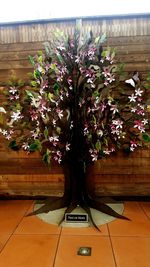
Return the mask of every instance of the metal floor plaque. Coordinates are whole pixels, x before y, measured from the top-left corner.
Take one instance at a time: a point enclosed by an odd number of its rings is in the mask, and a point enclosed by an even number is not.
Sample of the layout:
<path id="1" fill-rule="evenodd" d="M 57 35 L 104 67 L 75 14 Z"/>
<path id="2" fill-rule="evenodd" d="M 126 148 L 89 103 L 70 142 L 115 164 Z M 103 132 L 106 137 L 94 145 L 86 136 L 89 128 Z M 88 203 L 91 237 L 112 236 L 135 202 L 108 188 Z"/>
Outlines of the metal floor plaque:
<path id="1" fill-rule="evenodd" d="M 82 214 L 84 213 L 78 214 L 70 213 L 66 213 L 65 216 L 65 222 L 70 223 L 80 223 L 78 222 L 83 223 L 88 222 L 88 214 Z"/>

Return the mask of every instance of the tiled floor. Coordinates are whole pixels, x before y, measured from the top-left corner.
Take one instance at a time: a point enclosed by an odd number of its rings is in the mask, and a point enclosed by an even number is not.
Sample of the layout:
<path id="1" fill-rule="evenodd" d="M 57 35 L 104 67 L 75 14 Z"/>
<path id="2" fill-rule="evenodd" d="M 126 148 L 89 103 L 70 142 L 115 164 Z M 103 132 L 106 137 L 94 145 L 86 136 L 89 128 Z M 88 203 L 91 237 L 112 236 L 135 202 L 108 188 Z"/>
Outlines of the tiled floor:
<path id="1" fill-rule="evenodd" d="M 29 200 L 5 200 L 0 202 L 0 266 L 3 267 L 85 267 L 150 267 L 150 202 L 126 202 L 124 214 L 129 217 L 132 221 L 126 221 L 117 219 L 100 227 L 101 232 L 99 232 L 92 227 L 86 228 L 63 228 L 45 223 L 35 216 L 29 217 L 24 216 L 33 208 L 33 201 Z M 83 246 L 92 247 L 92 252 L 91 256 L 81 256 L 77 255 L 78 248 Z"/>

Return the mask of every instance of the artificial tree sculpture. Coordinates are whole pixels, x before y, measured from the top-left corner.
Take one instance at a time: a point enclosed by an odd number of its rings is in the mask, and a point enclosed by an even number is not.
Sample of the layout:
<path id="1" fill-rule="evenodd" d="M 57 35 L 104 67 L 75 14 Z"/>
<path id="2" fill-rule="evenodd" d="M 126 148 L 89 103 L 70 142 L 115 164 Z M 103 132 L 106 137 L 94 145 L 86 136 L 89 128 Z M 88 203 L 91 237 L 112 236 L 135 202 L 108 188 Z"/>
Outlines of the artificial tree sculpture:
<path id="1" fill-rule="evenodd" d="M 7 95 L 7 101 L 0 111 L 6 118 L 5 128 L 1 128 L 1 132 L 10 142 L 9 146 L 14 150 L 23 149 L 29 153 L 35 151 L 39 151 L 42 155 L 44 162 L 48 164 L 55 161 L 63 165 L 65 176 L 65 189 L 63 197 L 52 197 L 46 200 L 43 206 L 29 215 L 33 215 L 61 208 L 66 207 L 65 213 L 69 213 L 79 205 L 87 212 L 94 226 L 97 227 L 91 215 L 90 207 L 119 218 L 128 219 L 122 215 L 118 214 L 99 198 L 90 196 L 86 183 L 86 173 L 88 165 L 121 149 L 127 152 L 134 151 L 136 147 L 143 147 L 143 138 L 149 142 L 149 137 L 145 132 L 148 127 L 148 123 L 146 107 L 143 103 L 143 96 L 146 90 L 142 85 L 137 72 L 132 79 L 124 81 L 119 68 L 114 61 L 115 53 L 114 49 L 108 48 L 102 50 L 102 43 L 105 37 L 94 37 L 92 33 L 84 36 L 76 29 L 73 38 L 57 30 L 52 41 L 46 44 L 45 54 L 39 51 L 35 57 L 29 57 L 34 69 L 31 81 L 31 88 L 28 90 L 21 89 L 21 85 L 13 82 L 9 84 Z"/>

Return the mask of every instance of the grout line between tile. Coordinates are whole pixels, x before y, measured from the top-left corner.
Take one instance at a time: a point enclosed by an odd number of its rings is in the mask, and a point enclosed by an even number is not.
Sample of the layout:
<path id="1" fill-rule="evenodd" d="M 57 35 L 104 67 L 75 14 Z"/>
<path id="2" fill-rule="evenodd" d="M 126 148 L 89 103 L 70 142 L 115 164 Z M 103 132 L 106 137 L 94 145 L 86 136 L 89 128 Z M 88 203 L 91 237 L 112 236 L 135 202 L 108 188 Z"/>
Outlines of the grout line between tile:
<path id="1" fill-rule="evenodd" d="M 53 266 L 51 267 L 55 267 L 55 264 L 57 255 L 58 249 L 60 242 L 62 230 L 62 226 L 60 232 L 59 237 L 57 243 L 56 249 L 54 257 Z"/>
<path id="2" fill-rule="evenodd" d="M 113 256 L 115 267 L 117 267 L 117 264 L 114 250 L 111 237 L 109 227 L 107 223 L 108 235 L 110 242 L 111 247 Z"/>
<path id="3" fill-rule="evenodd" d="M 8 239 L 2 248 L 0 252 L 1 253 L 11 238 L 14 234 L 19 225 L 22 221 L 24 217 L 25 216 L 27 211 L 28 211 L 30 207 L 28 207 L 21 218 L 17 224 L 14 228 Z"/>
<path id="4" fill-rule="evenodd" d="M 139 201 L 138 203 L 141 209 L 145 215 L 148 219 L 149 221 L 150 219 L 150 218 L 147 214 L 145 210 Z"/>

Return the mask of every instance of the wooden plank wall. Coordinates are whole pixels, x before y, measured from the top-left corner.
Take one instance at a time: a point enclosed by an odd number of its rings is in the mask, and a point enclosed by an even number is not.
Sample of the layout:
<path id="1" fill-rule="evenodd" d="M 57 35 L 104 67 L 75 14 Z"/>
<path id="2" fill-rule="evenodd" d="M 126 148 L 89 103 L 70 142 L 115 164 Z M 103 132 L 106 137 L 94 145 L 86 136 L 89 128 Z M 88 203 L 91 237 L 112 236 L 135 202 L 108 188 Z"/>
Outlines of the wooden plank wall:
<path id="1" fill-rule="evenodd" d="M 76 22 L 73 18 L 72 20 L 56 21 L 26 24 L 0 25 L 0 90 L 5 90 L 5 84 L 13 73 L 18 77 L 28 81 L 28 73 L 33 70 L 28 60 L 28 55 L 35 55 L 38 50 L 44 50 L 43 43 L 51 39 L 52 31 L 59 28 L 72 35 Z M 0 194 L 17 195 L 62 195 L 64 183 L 63 169 L 59 166 L 55 166 L 51 170 L 43 164 L 39 156 L 34 154 L 29 156 L 21 152 L 13 152 L 8 149 L 5 141 L 0 138 Z M 91 28 L 94 34 L 101 34 L 106 33 L 107 37 L 106 45 L 117 48 L 117 61 L 125 63 L 125 69 L 131 73 L 136 70 L 140 72 L 143 78 L 150 69 L 150 18 L 146 16 L 138 16 L 136 17 L 104 18 L 82 19 L 82 25 L 83 31 L 88 32 Z M 119 154 L 98 162 L 88 170 L 88 181 L 93 193 L 104 195 L 150 195 L 150 165 L 149 167 L 150 154 L 149 149 L 145 151 L 141 151 L 128 157 Z"/>

